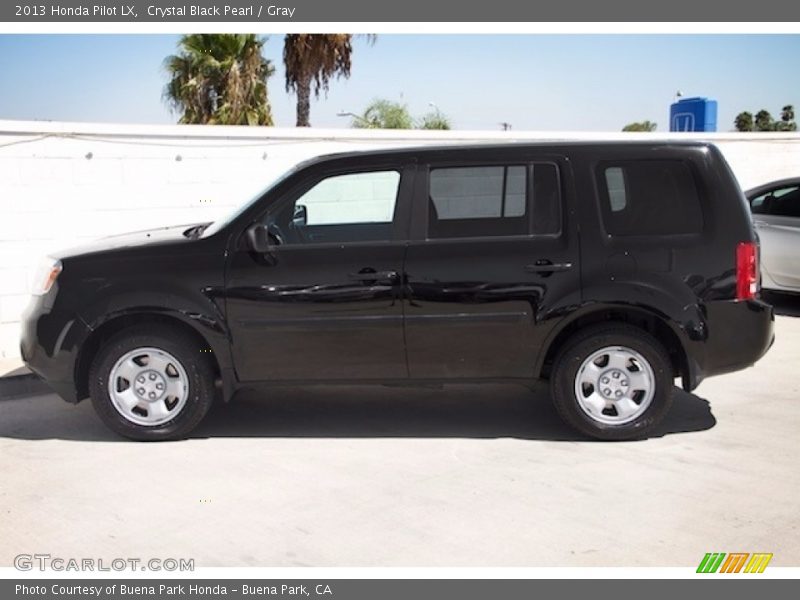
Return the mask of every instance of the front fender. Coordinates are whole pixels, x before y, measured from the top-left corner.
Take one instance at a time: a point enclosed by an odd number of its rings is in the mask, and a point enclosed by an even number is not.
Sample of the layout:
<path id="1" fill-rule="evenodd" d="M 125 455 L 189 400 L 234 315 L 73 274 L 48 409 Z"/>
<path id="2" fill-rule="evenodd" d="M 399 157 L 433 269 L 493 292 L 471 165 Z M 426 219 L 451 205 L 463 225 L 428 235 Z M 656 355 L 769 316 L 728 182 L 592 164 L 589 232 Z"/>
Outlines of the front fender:
<path id="1" fill-rule="evenodd" d="M 223 395 L 227 401 L 235 391 L 236 381 L 230 351 L 229 334 L 221 303 L 222 296 L 213 289 L 208 288 L 192 294 L 183 289 L 179 285 L 167 287 L 161 282 L 157 292 L 144 291 L 140 288 L 134 290 L 130 284 L 113 284 L 98 290 L 92 302 L 81 309 L 78 315 L 93 334 L 113 326 L 121 319 L 135 319 L 148 316 L 178 322 L 192 330 L 207 343 L 217 361 L 222 379 Z M 80 382 L 80 373 L 86 369 L 87 356 L 82 348 L 81 355 L 76 365 L 76 380 Z M 94 346 L 89 343 L 90 354 Z"/>

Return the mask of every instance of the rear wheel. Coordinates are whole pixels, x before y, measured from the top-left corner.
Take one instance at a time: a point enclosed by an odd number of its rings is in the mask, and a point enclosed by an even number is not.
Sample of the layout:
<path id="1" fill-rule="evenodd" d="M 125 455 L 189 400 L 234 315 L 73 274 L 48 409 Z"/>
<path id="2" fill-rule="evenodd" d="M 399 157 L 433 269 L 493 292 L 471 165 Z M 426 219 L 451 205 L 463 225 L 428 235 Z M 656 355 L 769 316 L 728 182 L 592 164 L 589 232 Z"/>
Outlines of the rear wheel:
<path id="1" fill-rule="evenodd" d="M 90 393 L 95 411 L 109 428 L 126 437 L 138 440 L 164 440 L 184 437 L 197 426 L 210 408 L 214 395 L 214 376 L 213 369 L 193 338 L 179 331 L 166 330 L 162 328 L 146 327 L 122 331 L 101 347 L 90 369 Z"/>
<path id="2" fill-rule="evenodd" d="M 662 345 L 649 334 L 635 327 L 621 324 L 595 326 L 577 334 L 567 341 L 556 357 L 551 378 L 552 395 L 558 412 L 565 421 L 586 435 L 605 440 L 621 440 L 642 437 L 660 422 L 668 411 L 672 401 L 673 381 L 671 362 Z"/>

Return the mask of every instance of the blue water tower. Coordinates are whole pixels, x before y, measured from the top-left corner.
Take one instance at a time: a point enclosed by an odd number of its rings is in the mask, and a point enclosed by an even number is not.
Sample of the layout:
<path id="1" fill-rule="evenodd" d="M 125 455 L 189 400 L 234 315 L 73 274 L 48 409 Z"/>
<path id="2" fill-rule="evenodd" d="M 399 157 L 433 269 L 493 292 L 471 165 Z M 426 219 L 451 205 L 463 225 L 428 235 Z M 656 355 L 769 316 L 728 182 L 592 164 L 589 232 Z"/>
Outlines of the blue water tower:
<path id="1" fill-rule="evenodd" d="M 670 106 L 670 132 L 713 132 L 717 130 L 717 100 L 699 97 L 681 98 Z"/>

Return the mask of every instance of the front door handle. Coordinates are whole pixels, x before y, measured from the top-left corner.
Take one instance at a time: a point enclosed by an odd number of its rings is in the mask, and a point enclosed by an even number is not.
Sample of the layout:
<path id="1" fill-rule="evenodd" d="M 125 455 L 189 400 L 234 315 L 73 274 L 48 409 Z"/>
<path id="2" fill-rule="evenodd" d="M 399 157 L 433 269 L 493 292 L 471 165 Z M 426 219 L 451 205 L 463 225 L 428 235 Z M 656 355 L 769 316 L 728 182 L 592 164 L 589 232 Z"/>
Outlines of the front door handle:
<path id="1" fill-rule="evenodd" d="M 356 273 L 350 273 L 349 276 L 352 280 L 368 282 L 389 281 L 393 283 L 400 279 L 397 271 L 376 271 L 370 268 L 366 268 Z"/>
<path id="2" fill-rule="evenodd" d="M 569 262 L 563 263 L 554 263 L 546 259 L 542 259 L 536 261 L 536 262 L 525 266 L 525 270 L 532 273 L 548 273 L 564 271 L 571 269 L 573 264 Z"/>
<path id="3" fill-rule="evenodd" d="M 772 226 L 772 225 L 764 221 L 760 220 L 754 220 L 753 223 L 756 228 L 768 228 Z"/>

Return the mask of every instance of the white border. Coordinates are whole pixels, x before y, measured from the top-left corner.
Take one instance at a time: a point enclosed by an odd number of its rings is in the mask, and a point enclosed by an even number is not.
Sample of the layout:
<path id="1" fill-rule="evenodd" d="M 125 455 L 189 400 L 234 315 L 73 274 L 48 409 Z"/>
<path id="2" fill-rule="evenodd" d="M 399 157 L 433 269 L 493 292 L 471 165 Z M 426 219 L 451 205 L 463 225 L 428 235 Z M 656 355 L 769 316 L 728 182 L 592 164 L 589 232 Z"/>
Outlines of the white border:
<path id="1" fill-rule="evenodd" d="M 399 23 L 371 22 L 366 23 L 328 22 L 137 22 L 111 22 L 88 23 L 74 22 L 0 22 L 0 34 L 163 34 L 204 32 L 209 33 L 238 33 L 244 31 L 263 33 L 337 33 L 343 31 L 354 33 L 407 34 L 639 34 L 800 34 L 800 22 L 691 23 L 677 22 L 568 22 L 428 23 L 406 22 Z M 554 578 L 577 579 L 718 579 L 723 578 L 800 579 L 800 567 L 769 567 L 763 574 L 697 574 L 693 568 L 582 567 L 454 568 L 415 567 L 409 568 L 363 567 L 288 568 L 234 567 L 199 568 L 191 573 L 123 572 L 100 573 L 92 572 L 19 571 L 11 567 L 0 567 L 0 579 L 116 579 L 120 578 L 177 579 L 221 578 L 282 579 L 385 579 L 389 578 L 416 579 L 531 579 Z"/>
<path id="2" fill-rule="evenodd" d="M 153 22 L 12 22 L 0 22 L 0 33 L 138 34 L 211 33 L 239 33 L 243 31 L 266 33 L 338 33 L 345 31 L 352 33 L 405 34 L 648 34 L 793 34 L 800 33 L 800 22 L 745 22 L 741 23 L 715 22 L 520 22 L 475 23 L 455 22 L 431 23 L 403 22 L 367 22 L 363 23 L 341 22 Z"/>
<path id="3" fill-rule="evenodd" d="M 134 572 L 130 571 L 110 572 L 18 571 L 12 567 L 0 567 L 0 579 L 118 579 L 122 578 L 143 579 L 304 579 L 330 580 L 345 579 L 713 579 L 800 579 L 800 567 L 776 567 L 768 566 L 763 574 L 698 574 L 695 567 L 545 567 L 399 567 L 395 568 L 385 567 L 217 567 L 198 568 L 192 572 Z"/>

